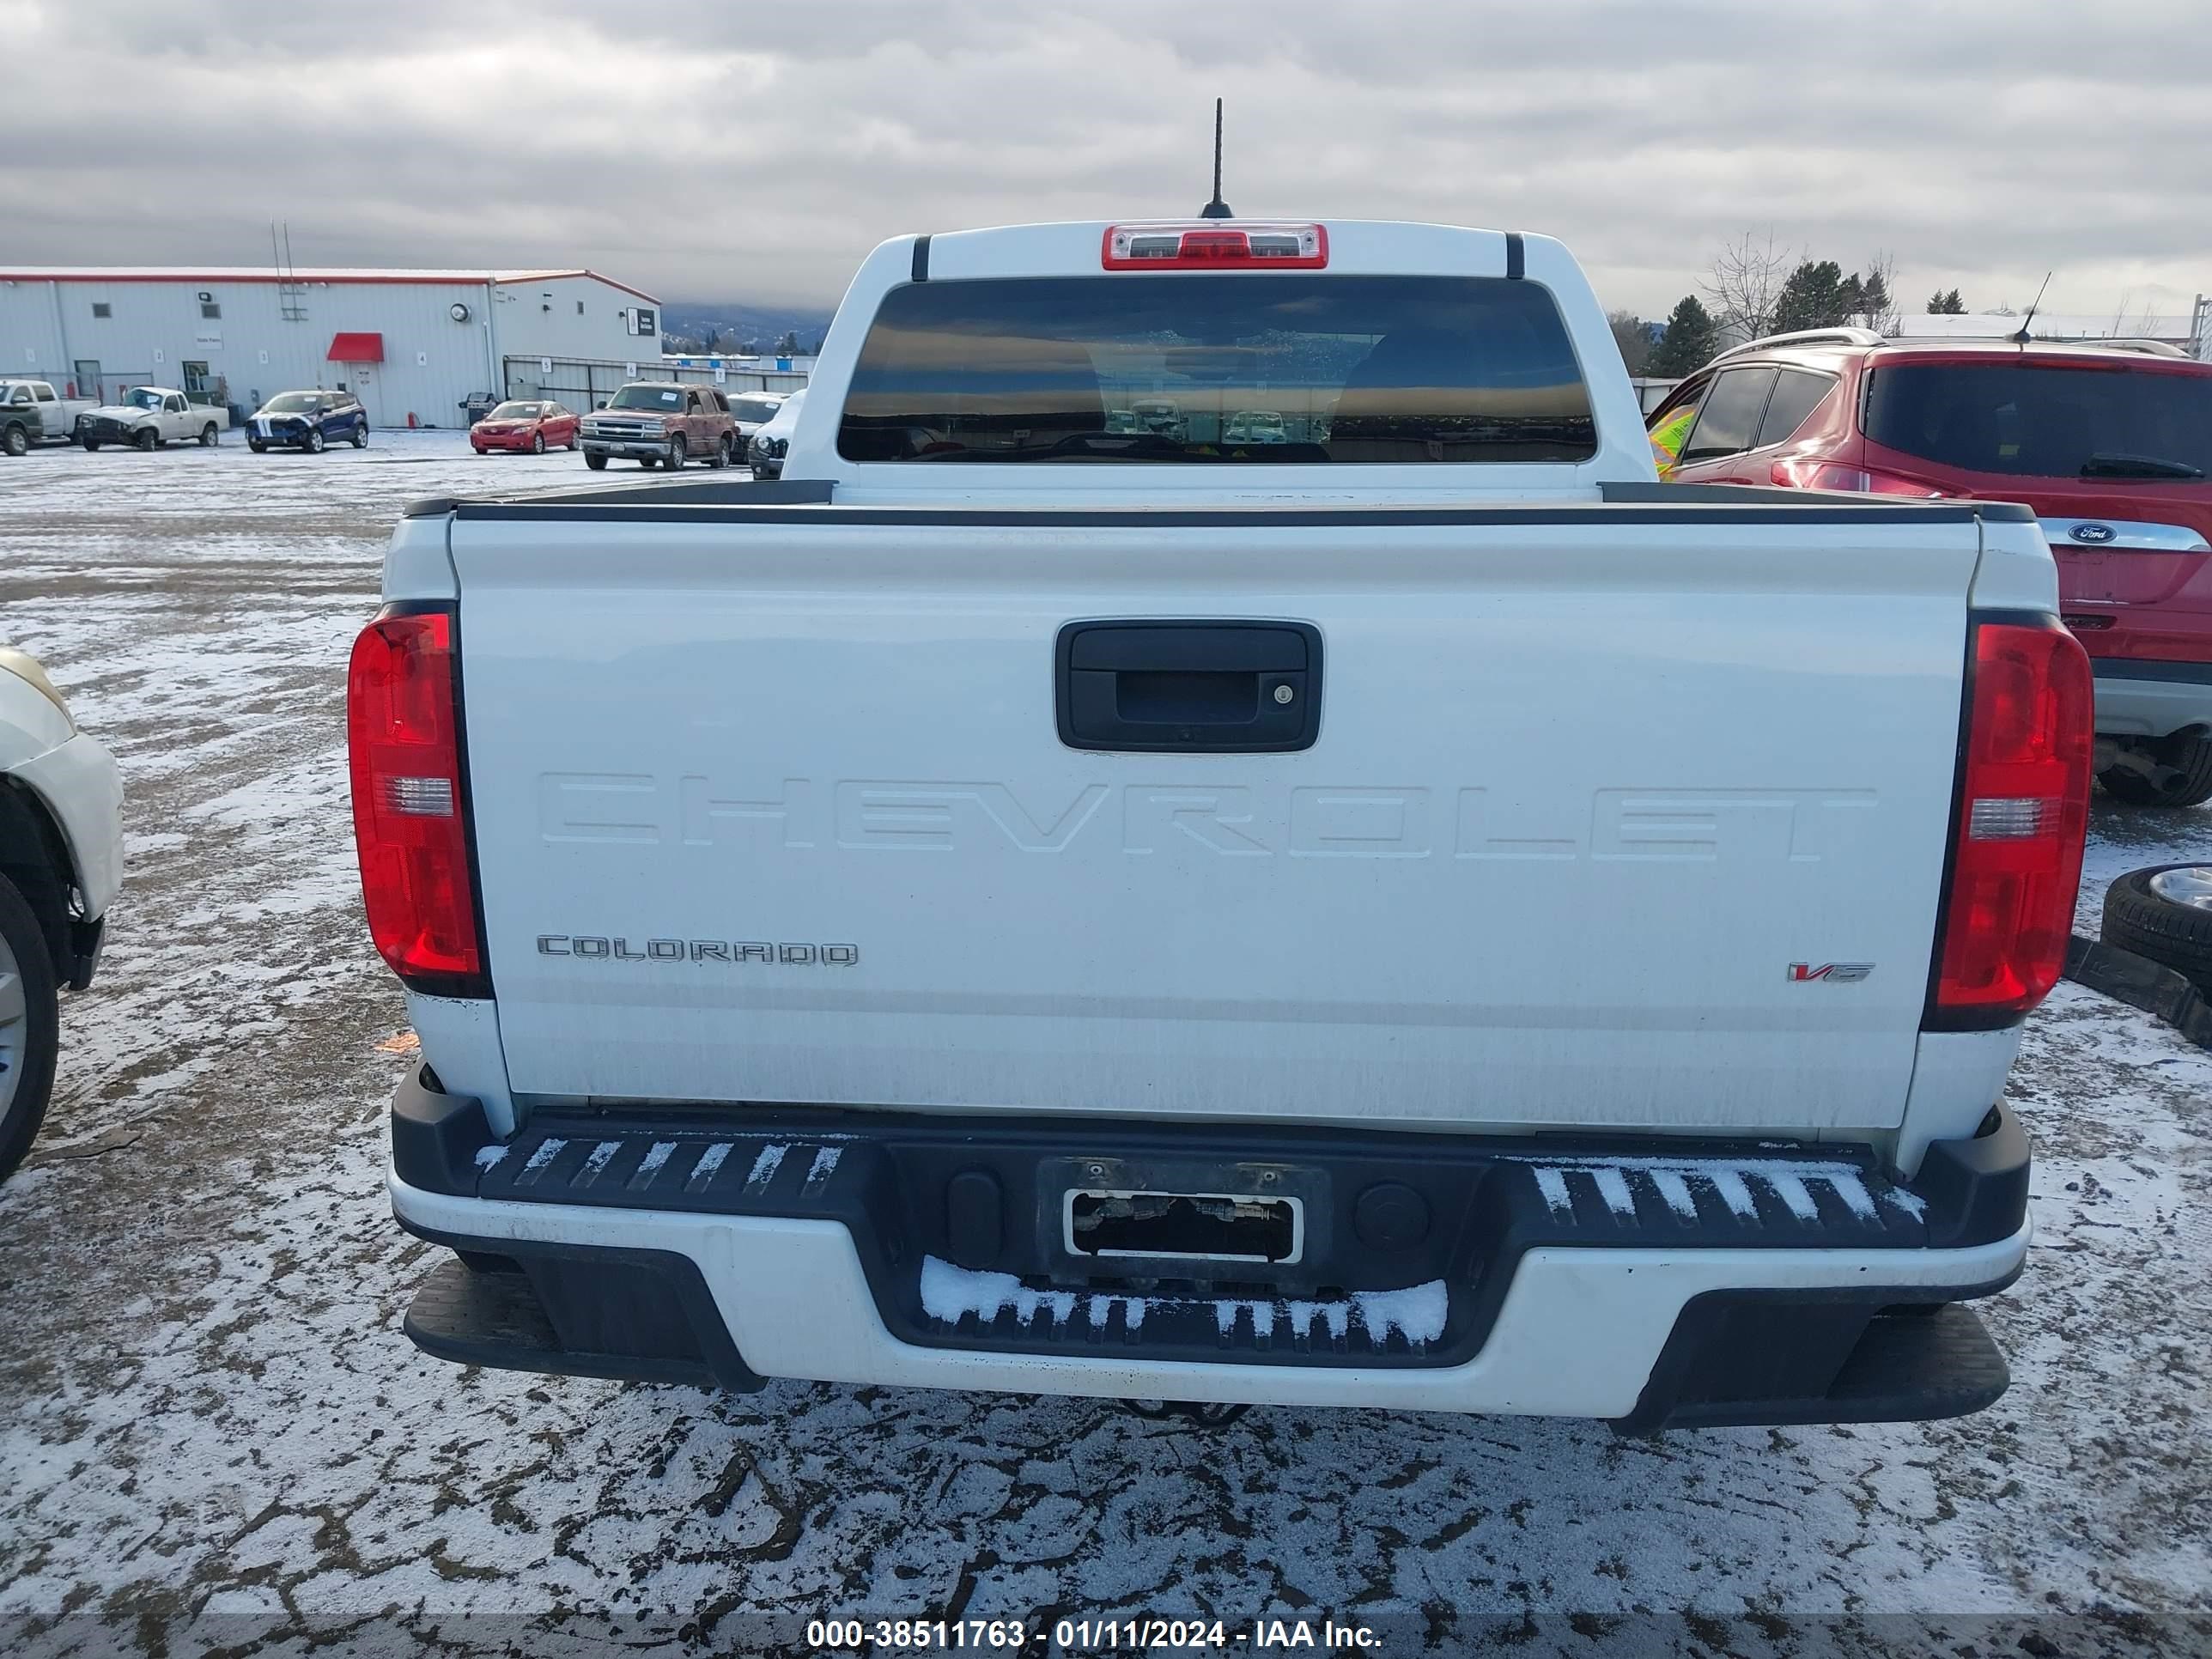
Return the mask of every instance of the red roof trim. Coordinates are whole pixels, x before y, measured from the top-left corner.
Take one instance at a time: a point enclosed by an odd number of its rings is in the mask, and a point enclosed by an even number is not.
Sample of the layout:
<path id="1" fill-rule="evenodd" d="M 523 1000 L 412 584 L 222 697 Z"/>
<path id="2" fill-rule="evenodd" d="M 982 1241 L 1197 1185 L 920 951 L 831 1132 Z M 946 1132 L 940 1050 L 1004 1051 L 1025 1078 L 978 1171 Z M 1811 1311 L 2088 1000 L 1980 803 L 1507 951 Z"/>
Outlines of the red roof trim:
<path id="1" fill-rule="evenodd" d="M 329 287 L 366 285 L 442 285 L 474 287 L 494 286 L 514 287 L 533 282 L 588 278 L 656 306 L 661 303 L 655 295 L 588 269 L 478 275 L 461 274 L 368 274 L 337 276 L 319 275 L 311 269 L 292 275 L 273 271 L 120 272 L 46 270 L 0 270 L 0 282 L 106 283 L 192 283 L 263 284 L 293 282 Z"/>
<path id="2" fill-rule="evenodd" d="M 342 332 L 335 334 L 326 356 L 327 361 L 342 364 L 380 363 L 385 361 L 382 334 L 379 332 Z"/>

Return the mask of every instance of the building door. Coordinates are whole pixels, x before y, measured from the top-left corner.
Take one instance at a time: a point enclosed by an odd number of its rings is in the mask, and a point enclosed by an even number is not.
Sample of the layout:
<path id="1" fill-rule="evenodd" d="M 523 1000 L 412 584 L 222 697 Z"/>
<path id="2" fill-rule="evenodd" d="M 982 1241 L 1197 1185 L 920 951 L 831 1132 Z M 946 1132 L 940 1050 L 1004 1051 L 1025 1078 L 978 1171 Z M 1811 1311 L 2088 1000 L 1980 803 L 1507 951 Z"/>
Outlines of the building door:
<path id="1" fill-rule="evenodd" d="M 197 400 L 209 391 L 209 364 L 204 362 L 185 361 L 180 362 L 179 367 L 182 378 L 182 390 Z"/>
<path id="2" fill-rule="evenodd" d="M 78 398 L 88 398 L 103 402 L 100 364 L 97 360 L 76 360 L 74 365 L 74 382 L 68 395 Z"/>
<path id="3" fill-rule="evenodd" d="M 354 363 L 344 366 L 351 392 L 362 404 L 371 425 L 380 427 L 385 425 L 379 392 L 377 365 L 367 363 Z"/>

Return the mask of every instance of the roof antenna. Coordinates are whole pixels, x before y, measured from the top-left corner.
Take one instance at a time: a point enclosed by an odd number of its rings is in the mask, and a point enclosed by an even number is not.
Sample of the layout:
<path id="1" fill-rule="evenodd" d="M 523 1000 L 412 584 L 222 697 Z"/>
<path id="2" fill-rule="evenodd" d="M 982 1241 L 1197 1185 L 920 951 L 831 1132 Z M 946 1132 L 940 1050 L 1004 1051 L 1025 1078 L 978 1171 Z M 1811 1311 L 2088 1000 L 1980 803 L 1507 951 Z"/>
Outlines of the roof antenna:
<path id="1" fill-rule="evenodd" d="M 1217 97 L 1215 114 L 1213 185 L 1212 199 L 1200 210 L 1200 217 L 1208 220 L 1234 218 L 1233 210 L 1221 199 L 1223 100 Z"/>
<path id="2" fill-rule="evenodd" d="M 2034 301 L 2029 307 L 2019 329 L 2011 337 L 2014 343 L 2024 347 L 2031 343 L 2030 325 L 2053 274 L 2047 271 L 2044 284 L 2039 288 Z"/>

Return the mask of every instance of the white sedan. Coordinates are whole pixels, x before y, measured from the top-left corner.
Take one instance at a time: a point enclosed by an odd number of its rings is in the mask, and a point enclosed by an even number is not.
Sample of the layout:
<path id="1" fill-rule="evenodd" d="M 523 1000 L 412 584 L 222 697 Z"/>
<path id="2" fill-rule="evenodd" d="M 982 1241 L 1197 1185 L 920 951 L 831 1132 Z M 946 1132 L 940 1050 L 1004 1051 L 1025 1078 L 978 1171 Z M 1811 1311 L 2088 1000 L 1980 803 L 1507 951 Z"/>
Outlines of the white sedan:
<path id="1" fill-rule="evenodd" d="M 58 992 L 88 986 L 99 956 L 106 915 L 122 878 L 121 782 L 115 761 L 101 744 L 78 731 L 64 702 L 37 661 L 21 651 L 0 647 L 0 1180 L 20 1164 L 44 1117 L 54 1077 L 58 1043 Z"/>

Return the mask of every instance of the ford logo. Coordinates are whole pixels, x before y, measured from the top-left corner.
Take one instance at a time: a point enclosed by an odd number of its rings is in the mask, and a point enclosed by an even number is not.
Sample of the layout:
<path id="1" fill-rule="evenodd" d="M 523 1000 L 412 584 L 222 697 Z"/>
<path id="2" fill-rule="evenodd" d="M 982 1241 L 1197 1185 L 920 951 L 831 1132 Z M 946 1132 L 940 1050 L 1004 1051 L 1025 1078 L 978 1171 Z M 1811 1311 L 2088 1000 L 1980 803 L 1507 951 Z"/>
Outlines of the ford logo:
<path id="1" fill-rule="evenodd" d="M 2114 540 L 2117 532 L 2110 524 L 2085 522 L 2075 525 L 2069 532 L 2072 539 L 2085 544 L 2106 544 Z"/>

